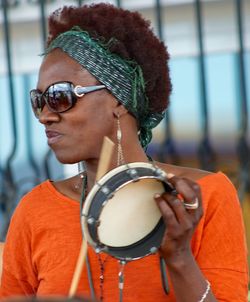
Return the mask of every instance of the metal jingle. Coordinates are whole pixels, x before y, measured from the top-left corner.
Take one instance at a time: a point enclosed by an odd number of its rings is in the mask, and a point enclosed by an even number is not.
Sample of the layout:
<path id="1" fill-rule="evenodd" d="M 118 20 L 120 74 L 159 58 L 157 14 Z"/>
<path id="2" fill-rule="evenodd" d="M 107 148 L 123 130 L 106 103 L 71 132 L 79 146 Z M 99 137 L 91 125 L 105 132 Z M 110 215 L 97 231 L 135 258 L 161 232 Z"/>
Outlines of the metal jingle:
<path id="1" fill-rule="evenodd" d="M 139 178 L 139 176 L 136 170 L 137 169 L 130 169 L 126 172 L 129 174 L 133 181 L 137 181 Z"/>

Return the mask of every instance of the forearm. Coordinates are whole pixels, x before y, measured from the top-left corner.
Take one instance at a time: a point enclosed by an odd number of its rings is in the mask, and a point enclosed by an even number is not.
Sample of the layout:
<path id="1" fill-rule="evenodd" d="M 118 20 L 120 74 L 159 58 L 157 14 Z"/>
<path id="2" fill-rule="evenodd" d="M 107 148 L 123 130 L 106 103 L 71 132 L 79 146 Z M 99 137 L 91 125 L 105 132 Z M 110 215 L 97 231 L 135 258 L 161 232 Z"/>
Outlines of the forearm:
<path id="1" fill-rule="evenodd" d="M 200 269 L 195 260 L 190 251 L 190 253 L 180 256 L 176 256 L 174 260 L 170 261 L 166 261 L 170 278 L 175 292 L 176 301 L 181 302 L 202 302 L 204 301 L 209 302 L 213 302 L 217 301 L 212 292 L 212 288 L 209 289 L 209 284 L 205 277 L 202 273 Z"/>

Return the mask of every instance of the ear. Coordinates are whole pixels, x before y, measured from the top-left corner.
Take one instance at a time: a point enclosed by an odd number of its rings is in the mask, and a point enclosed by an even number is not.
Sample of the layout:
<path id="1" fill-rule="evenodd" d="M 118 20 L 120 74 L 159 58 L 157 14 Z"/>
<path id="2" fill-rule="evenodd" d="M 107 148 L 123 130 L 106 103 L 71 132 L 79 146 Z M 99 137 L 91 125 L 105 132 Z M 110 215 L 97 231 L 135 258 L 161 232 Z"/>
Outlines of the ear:
<path id="1" fill-rule="evenodd" d="M 113 113 L 115 117 L 122 117 L 120 116 L 124 115 L 128 113 L 128 110 L 124 107 L 125 106 L 119 103 L 117 103 L 117 106 L 113 109 Z"/>

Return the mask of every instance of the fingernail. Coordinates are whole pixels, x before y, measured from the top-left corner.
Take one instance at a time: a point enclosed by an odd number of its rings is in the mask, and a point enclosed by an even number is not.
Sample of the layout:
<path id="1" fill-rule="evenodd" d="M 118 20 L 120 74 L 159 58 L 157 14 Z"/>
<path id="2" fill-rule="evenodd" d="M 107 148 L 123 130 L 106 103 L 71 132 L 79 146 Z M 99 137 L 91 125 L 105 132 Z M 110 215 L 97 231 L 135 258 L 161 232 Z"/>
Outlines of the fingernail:
<path id="1" fill-rule="evenodd" d="M 158 193 L 157 192 L 154 196 L 155 199 L 156 197 L 156 199 L 160 197 L 161 195 Z"/>
<path id="2" fill-rule="evenodd" d="M 169 179 L 175 176 L 175 175 L 171 173 L 167 173 L 167 178 Z"/>

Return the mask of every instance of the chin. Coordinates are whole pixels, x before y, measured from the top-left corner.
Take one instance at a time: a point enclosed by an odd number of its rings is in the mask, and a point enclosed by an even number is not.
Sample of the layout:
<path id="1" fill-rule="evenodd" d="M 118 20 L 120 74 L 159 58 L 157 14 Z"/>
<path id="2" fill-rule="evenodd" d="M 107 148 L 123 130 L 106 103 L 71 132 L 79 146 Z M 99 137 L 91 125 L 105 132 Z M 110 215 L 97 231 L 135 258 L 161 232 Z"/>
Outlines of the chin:
<path id="1" fill-rule="evenodd" d="M 58 161 L 63 164 L 74 164 L 79 162 L 83 159 L 78 159 L 78 157 L 74 157 L 73 154 L 68 155 L 64 154 L 61 154 L 55 153 L 55 155 Z"/>
<path id="2" fill-rule="evenodd" d="M 62 148 L 54 149 L 53 151 L 58 161 L 63 164 L 74 164 L 78 163 L 82 161 L 86 161 L 90 159 L 98 158 L 98 153 L 97 148 L 95 148 L 94 153 L 92 150 L 85 148 L 81 148 L 73 147 L 71 148 Z"/>

